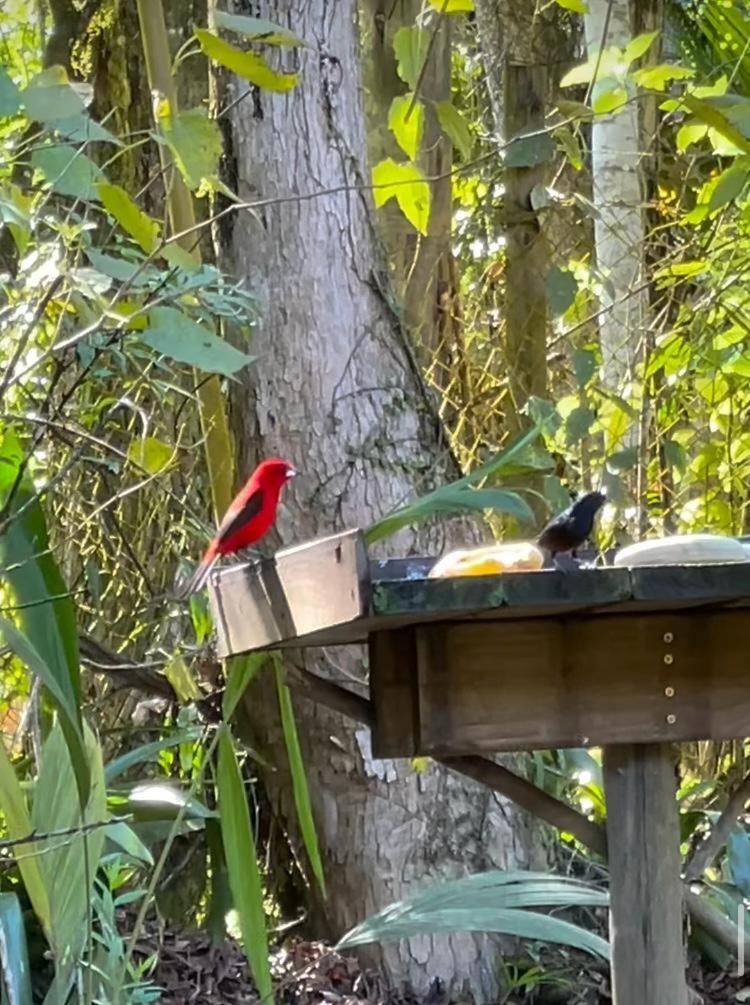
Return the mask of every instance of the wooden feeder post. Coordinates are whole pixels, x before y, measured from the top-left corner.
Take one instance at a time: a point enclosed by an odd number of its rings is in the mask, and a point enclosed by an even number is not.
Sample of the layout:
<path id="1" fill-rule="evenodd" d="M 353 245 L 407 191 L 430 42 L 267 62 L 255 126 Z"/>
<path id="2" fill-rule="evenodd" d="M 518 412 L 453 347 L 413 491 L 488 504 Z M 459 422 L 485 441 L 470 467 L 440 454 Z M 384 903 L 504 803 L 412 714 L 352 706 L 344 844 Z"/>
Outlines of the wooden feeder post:
<path id="1" fill-rule="evenodd" d="M 462 771 L 461 758 L 482 765 L 484 753 L 571 747 L 604 747 L 614 1005 L 687 1005 L 674 744 L 690 740 L 725 740 L 750 735 L 750 687 L 746 662 L 750 644 L 750 563 L 675 567 L 587 569 L 572 573 L 549 571 L 480 577 L 428 580 L 432 559 L 369 560 L 361 532 L 352 531 L 277 553 L 274 560 L 215 572 L 209 587 L 221 656 L 261 649 L 367 643 L 370 667 L 370 704 L 340 687 L 342 700 L 333 706 L 356 716 L 358 707 L 371 724 L 374 757 L 436 756 Z M 535 787 L 515 776 L 513 791 L 527 793 Z M 485 774 L 503 769 L 485 760 Z"/>

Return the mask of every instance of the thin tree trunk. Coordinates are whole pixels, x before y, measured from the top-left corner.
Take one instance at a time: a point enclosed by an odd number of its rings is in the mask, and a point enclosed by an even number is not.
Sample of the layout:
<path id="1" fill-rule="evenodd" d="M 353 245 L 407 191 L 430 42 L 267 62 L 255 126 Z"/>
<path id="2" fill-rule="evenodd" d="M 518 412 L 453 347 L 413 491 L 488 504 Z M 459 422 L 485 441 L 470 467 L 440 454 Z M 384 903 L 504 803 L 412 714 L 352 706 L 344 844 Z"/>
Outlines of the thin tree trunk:
<path id="1" fill-rule="evenodd" d="M 227 251 L 261 300 L 263 313 L 252 347 L 258 361 L 232 400 L 242 473 L 263 454 L 286 454 L 303 473 L 291 486 L 273 544 L 288 544 L 368 522 L 414 495 L 457 474 L 405 336 L 392 310 L 376 248 L 371 201 L 361 189 L 367 178 L 355 19 L 329 0 L 311 0 L 295 9 L 291 23 L 283 0 L 269 0 L 256 13 L 292 27 L 314 47 L 301 52 L 302 83 L 290 95 L 247 94 L 247 85 L 234 79 L 225 98 L 240 99 L 231 112 L 234 165 L 242 200 L 280 200 L 237 218 Z M 493 866 L 528 865 L 533 850 L 530 825 L 484 789 L 432 765 L 425 774 L 416 774 L 408 762 L 372 760 L 368 732 L 302 699 L 294 704 L 327 874 L 329 900 L 313 907 L 335 936 L 373 911 L 440 876 L 453 876 Z M 388 944 L 377 954 L 392 982 L 407 981 L 423 991 L 436 976 L 455 986 L 467 982 L 479 996 L 497 994 L 498 965 L 493 948 L 483 938 L 442 936 Z M 271 802 L 295 836 L 295 816 L 273 688 L 263 678 L 248 692 L 246 709 L 252 736 L 277 769 L 264 777 Z M 332 678 L 365 679 L 367 670 L 361 650 L 308 654 L 309 667 Z M 437 551 L 445 540 L 437 529 L 430 533 L 406 531 L 387 545 L 391 553 Z M 287 52 L 280 57 L 288 64 L 295 58 Z"/>

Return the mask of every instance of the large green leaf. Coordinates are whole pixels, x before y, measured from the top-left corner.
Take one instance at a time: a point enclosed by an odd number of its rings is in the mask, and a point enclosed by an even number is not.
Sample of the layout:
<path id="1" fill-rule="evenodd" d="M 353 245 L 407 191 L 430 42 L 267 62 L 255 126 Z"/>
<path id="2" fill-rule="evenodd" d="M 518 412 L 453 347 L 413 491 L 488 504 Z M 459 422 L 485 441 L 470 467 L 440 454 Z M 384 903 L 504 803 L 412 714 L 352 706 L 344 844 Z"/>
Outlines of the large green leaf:
<path id="1" fill-rule="evenodd" d="M 140 209 L 127 192 L 121 186 L 102 181 L 97 184 L 97 192 L 105 209 L 119 224 L 141 247 L 146 254 L 151 254 L 157 246 L 159 235 L 160 225 Z"/>
<path id="2" fill-rule="evenodd" d="M 195 34 L 207 58 L 214 60 L 260 88 L 276 92 L 286 92 L 294 88 L 299 81 L 299 73 L 280 73 L 272 69 L 261 56 L 252 52 L 245 52 L 231 45 L 205 29 L 195 29 Z"/>
<path id="3" fill-rule="evenodd" d="M 388 127 L 393 133 L 400 147 L 412 161 L 417 159 L 420 148 L 424 125 L 425 112 L 423 103 L 410 93 L 393 97 L 388 116 Z"/>
<path id="4" fill-rule="evenodd" d="M 31 80 L 21 95 L 27 114 L 31 120 L 43 123 L 51 123 L 84 113 L 85 105 L 77 90 L 69 83 L 65 70 L 60 66 L 54 66 L 39 73 Z"/>
<path id="5" fill-rule="evenodd" d="M 254 42 L 273 45 L 297 47 L 305 45 L 301 38 L 288 29 L 265 19 L 231 14 L 217 9 L 214 13 L 215 24 L 219 27 L 240 34 Z"/>
<path id="6" fill-rule="evenodd" d="M 256 847 L 250 821 L 246 796 L 241 775 L 234 751 L 231 733 L 225 724 L 220 729 L 217 779 L 218 799 L 223 843 L 234 904 L 238 914 L 244 947 L 261 1000 L 271 1004 L 273 993 L 269 963 L 263 886 L 258 865 Z"/>
<path id="7" fill-rule="evenodd" d="M 277 658 L 275 670 L 282 726 L 288 756 L 298 822 L 311 867 L 322 894 L 325 896 L 325 884 L 324 873 L 312 811 L 306 774 L 298 737 L 290 691 L 285 682 L 282 666 Z"/>
<path id="8" fill-rule="evenodd" d="M 2 893 L 0 897 L 0 967 L 2 971 L 4 997 L 3 1001 L 9 1005 L 33 1005 L 27 944 L 23 916 L 17 895 L 13 893 Z"/>
<path id="9" fill-rule="evenodd" d="M 32 834 L 32 824 L 25 797 L 15 771 L 6 753 L 4 744 L 0 741 L 0 806 L 10 840 L 18 840 Z M 45 934 L 49 939 L 51 928 L 51 912 L 48 893 L 40 867 L 39 859 L 33 853 L 34 849 L 32 844 L 20 844 L 13 849 L 24 885 L 31 904 Z"/>
<path id="10" fill-rule="evenodd" d="M 395 198 L 403 214 L 422 235 L 427 235 L 431 205 L 431 189 L 420 169 L 414 163 L 398 163 L 391 158 L 386 158 L 372 168 L 373 194 L 375 204 L 378 208 L 388 202 L 391 198 Z"/>
<path id="11" fill-rule="evenodd" d="M 411 89 L 415 88 L 429 47 L 431 34 L 426 29 L 414 26 L 410 27 L 400 27 L 394 36 L 393 47 L 397 62 L 397 71 L 399 76 Z"/>
<path id="12" fill-rule="evenodd" d="M 164 136 L 174 156 L 178 167 L 188 187 L 192 190 L 196 190 L 204 180 L 212 180 L 218 178 L 219 168 L 219 161 L 222 151 L 222 136 L 217 122 L 209 117 L 206 109 L 199 107 L 162 118 Z"/>
<path id="13" fill-rule="evenodd" d="M 471 154 L 473 139 L 469 126 L 466 120 L 451 101 L 444 101 L 435 103 L 435 109 L 439 123 L 443 131 L 448 137 L 453 145 L 460 153 L 464 160 L 468 160 Z"/>
<path id="14" fill-rule="evenodd" d="M 131 768 L 137 765 L 154 760 L 163 750 L 189 742 L 193 742 L 199 738 L 202 732 L 198 726 L 184 731 L 177 732 L 162 739 L 138 746 L 109 762 L 105 768 L 105 779 L 108 785 Z"/>
<path id="15" fill-rule="evenodd" d="M 605 940 L 579 926 L 528 909 L 534 907 L 607 906 L 608 899 L 605 893 L 589 885 L 541 873 L 503 872 L 495 871 L 438 884 L 408 899 L 391 905 L 354 928 L 340 942 L 337 948 L 348 948 L 373 942 L 389 941 L 426 934 L 461 931 L 494 932 L 525 938 L 568 945 L 608 959 L 609 947 Z"/>
<path id="16" fill-rule="evenodd" d="M 72 146 L 62 144 L 43 146 L 33 151 L 31 158 L 32 166 L 41 171 L 56 193 L 89 201 L 99 201 L 95 185 L 102 175 L 100 168 L 83 153 Z"/>
<path id="17" fill-rule="evenodd" d="M 192 319 L 175 308 L 165 306 L 152 308 L 149 316 L 150 326 L 137 337 L 157 352 L 183 363 L 189 364 L 200 370 L 230 376 L 252 361 L 253 357 L 243 353 L 227 342 L 219 338 L 208 328 Z"/>
<path id="18" fill-rule="evenodd" d="M 0 65 L 0 117 L 5 117 L 13 115 L 19 110 L 21 103 L 19 90 L 4 67 Z"/>

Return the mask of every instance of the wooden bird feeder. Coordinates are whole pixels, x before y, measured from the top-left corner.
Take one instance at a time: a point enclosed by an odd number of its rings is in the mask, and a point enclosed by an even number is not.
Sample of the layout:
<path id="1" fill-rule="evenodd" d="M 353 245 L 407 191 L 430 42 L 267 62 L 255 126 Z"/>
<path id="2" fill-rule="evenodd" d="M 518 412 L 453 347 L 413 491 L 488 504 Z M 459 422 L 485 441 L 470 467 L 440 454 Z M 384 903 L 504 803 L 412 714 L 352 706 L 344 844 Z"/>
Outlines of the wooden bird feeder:
<path id="1" fill-rule="evenodd" d="M 351 531 L 279 552 L 274 559 L 217 570 L 209 585 L 221 657 L 255 650 L 367 643 L 369 654 L 373 756 L 390 758 L 422 756 L 468 759 L 487 752 L 602 746 L 608 811 L 607 844 L 610 879 L 612 968 L 615 1005 L 685 1005 L 687 997 L 682 929 L 683 902 L 673 742 L 750 736 L 750 563 L 590 569 L 569 573 L 547 571 L 449 579 L 426 579 L 434 559 L 370 559 L 361 531 Z"/>

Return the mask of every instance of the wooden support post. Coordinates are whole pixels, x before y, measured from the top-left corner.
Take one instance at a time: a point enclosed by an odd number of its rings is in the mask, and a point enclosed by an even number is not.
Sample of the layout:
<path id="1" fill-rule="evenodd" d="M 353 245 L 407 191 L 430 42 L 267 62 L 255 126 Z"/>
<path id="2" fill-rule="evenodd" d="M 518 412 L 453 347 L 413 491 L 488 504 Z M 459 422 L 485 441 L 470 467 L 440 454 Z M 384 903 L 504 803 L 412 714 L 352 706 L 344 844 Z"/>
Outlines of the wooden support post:
<path id="1" fill-rule="evenodd" d="M 607 806 L 607 823 L 610 884 L 613 1005 L 687 1005 L 687 992 L 683 938 L 683 905 L 680 873 L 679 826 L 673 758 L 669 744 L 624 744 L 606 747 L 604 757 L 604 776 Z"/>

